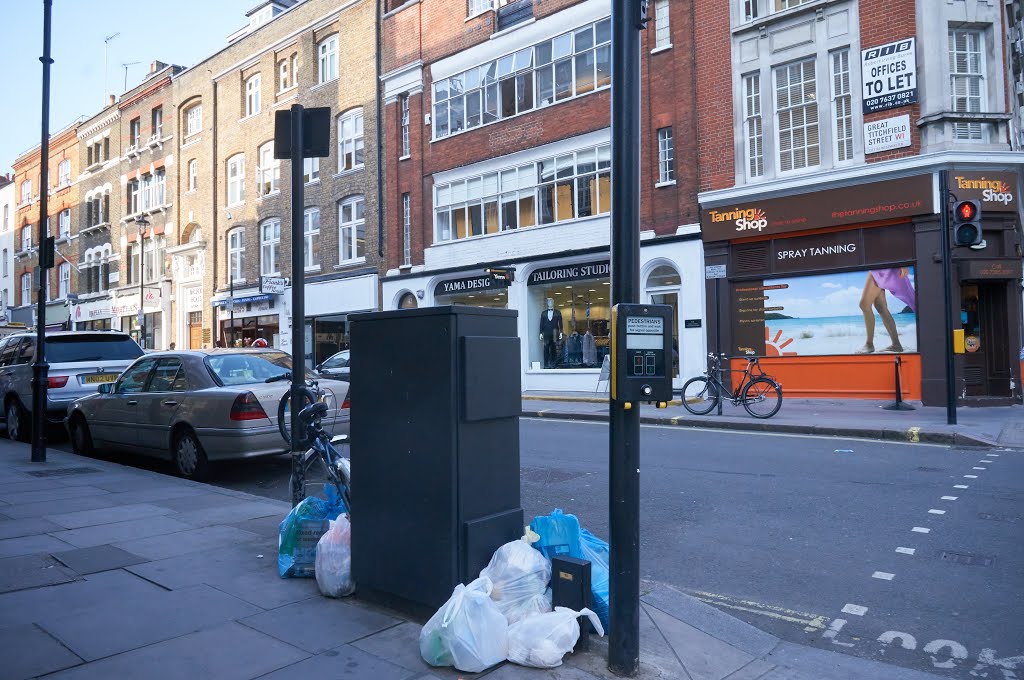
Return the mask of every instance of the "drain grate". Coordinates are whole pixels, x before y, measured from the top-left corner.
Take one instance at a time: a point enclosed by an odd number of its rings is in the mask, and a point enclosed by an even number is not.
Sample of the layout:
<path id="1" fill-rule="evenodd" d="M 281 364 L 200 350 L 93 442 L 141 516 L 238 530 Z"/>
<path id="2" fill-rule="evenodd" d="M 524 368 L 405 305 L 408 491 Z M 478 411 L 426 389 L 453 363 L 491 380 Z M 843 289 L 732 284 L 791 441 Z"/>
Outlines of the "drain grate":
<path id="1" fill-rule="evenodd" d="M 994 521 L 1016 523 L 1019 518 L 1011 516 L 1001 515 L 990 513 L 979 513 L 978 516 L 980 519 Z"/>
<path id="2" fill-rule="evenodd" d="M 940 554 L 942 560 L 959 564 L 971 566 L 990 566 L 994 561 L 994 557 L 990 556 L 985 556 L 968 553 L 960 553 L 952 551 L 944 551 Z"/>
<path id="3" fill-rule="evenodd" d="M 100 471 L 96 469 L 87 467 L 78 467 L 76 468 L 59 468 L 37 471 L 31 471 L 27 473 L 32 476 L 41 478 L 52 477 L 60 477 L 96 473 Z"/>

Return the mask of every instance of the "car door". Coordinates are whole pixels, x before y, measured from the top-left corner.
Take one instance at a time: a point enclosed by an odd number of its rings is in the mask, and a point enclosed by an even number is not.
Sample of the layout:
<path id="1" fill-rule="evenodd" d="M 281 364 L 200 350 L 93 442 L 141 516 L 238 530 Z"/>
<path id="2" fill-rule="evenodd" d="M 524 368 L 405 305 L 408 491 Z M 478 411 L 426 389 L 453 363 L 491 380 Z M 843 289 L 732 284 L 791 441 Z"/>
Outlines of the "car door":
<path id="1" fill-rule="evenodd" d="M 5 337 L 0 343 L 0 398 L 6 395 L 11 388 L 12 383 L 13 371 L 11 367 L 20 338 Z"/>
<path id="2" fill-rule="evenodd" d="M 187 396 L 188 382 L 184 366 L 179 357 L 167 357 L 159 360 L 143 392 L 138 395 L 138 427 L 140 448 L 153 453 L 168 455 L 170 430 L 177 413 Z"/>
<path id="3" fill-rule="evenodd" d="M 32 386 L 31 382 L 32 374 L 32 364 L 34 359 L 35 345 L 35 338 L 23 337 L 18 345 L 13 358 L 13 362 L 9 369 L 11 371 L 12 391 L 16 392 L 25 410 L 30 412 L 32 404 Z"/>
<path id="4" fill-rule="evenodd" d="M 101 398 L 104 404 L 98 410 L 90 426 L 93 432 L 94 441 L 99 440 L 113 448 L 137 450 L 139 442 L 139 399 L 157 362 L 156 358 L 139 360 L 125 371 L 114 386 L 112 393 Z"/>

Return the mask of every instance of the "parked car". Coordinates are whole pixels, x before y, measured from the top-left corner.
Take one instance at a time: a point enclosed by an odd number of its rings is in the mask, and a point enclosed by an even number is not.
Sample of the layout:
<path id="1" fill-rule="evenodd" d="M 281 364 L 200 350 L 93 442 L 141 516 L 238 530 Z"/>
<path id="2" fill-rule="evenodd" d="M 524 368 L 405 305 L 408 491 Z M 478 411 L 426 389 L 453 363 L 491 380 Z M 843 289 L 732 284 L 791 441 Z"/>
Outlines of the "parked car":
<path id="1" fill-rule="evenodd" d="M 74 452 L 88 456 L 98 449 L 120 450 L 171 459 L 180 475 L 192 479 L 203 479 L 211 461 L 280 454 L 289 449 L 278 428 L 278 407 L 290 388 L 291 356 L 277 349 L 223 349 L 156 352 L 144 356 L 129 367 L 115 383 L 102 386 L 99 392 L 74 402 L 66 419 Z M 335 434 L 348 434 L 347 383 L 329 379 L 318 382 L 329 409 L 322 422 L 326 430 Z"/>
<path id="2" fill-rule="evenodd" d="M 322 376 L 331 377 L 348 381 L 350 373 L 350 350 L 343 350 L 333 355 L 316 367 L 317 372 Z"/>
<path id="3" fill-rule="evenodd" d="M 72 402 L 81 397 L 96 392 L 98 385 L 112 382 L 136 359 L 143 355 L 143 351 L 129 335 L 114 331 L 52 331 L 46 333 L 45 359 L 49 365 L 46 415 L 48 421 L 62 423 Z M 4 411 L 8 437 L 27 442 L 31 428 L 32 390 L 32 365 L 35 360 L 36 344 L 35 333 L 24 332 L 13 334 L 0 340 L 0 392 L 3 396 Z"/>

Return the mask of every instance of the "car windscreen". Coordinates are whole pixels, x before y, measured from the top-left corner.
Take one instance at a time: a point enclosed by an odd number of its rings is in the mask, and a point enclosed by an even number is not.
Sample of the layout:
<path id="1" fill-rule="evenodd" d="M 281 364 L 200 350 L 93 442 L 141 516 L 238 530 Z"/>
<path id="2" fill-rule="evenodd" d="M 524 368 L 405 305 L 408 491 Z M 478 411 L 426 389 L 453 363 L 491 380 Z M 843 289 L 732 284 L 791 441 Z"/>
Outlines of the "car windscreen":
<path id="1" fill-rule="evenodd" d="M 261 352 L 257 353 L 227 353 L 207 356 L 205 362 L 219 383 L 225 386 L 261 383 L 267 382 L 271 378 L 279 378 L 288 381 L 284 376 L 290 373 L 292 367 L 291 356 L 283 352 Z"/>
<path id="2" fill-rule="evenodd" d="M 46 338 L 46 360 L 50 363 L 63 363 L 97 361 L 131 361 L 143 355 L 143 351 L 131 337 L 103 335 L 65 335 Z"/>

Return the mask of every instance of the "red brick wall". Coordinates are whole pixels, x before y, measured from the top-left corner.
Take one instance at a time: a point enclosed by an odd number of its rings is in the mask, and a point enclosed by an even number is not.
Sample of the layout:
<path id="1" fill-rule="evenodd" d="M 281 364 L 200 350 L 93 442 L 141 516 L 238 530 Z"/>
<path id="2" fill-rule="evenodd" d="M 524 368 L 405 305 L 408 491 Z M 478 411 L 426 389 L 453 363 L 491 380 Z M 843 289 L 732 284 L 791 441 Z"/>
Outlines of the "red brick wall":
<path id="1" fill-rule="evenodd" d="M 735 185 L 735 172 L 730 21 L 730 3 L 723 0 L 696 2 L 694 40 L 696 56 L 697 90 L 697 111 L 699 182 L 699 190 L 704 191 L 729 187 Z"/>

